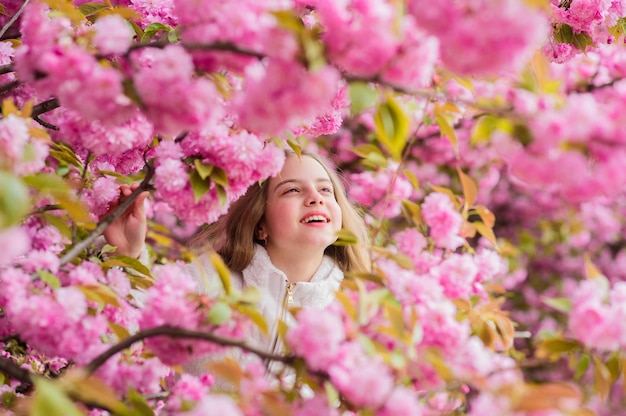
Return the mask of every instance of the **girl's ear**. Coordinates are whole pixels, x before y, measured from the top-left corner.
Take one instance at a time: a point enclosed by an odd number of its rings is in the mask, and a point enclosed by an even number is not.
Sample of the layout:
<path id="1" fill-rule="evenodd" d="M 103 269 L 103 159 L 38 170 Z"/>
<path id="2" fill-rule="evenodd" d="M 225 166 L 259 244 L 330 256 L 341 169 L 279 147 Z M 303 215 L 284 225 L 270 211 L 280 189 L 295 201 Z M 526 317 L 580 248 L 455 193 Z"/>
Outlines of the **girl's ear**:
<path id="1" fill-rule="evenodd" d="M 266 240 L 268 236 L 267 232 L 263 224 L 261 224 L 257 227 L 256 234 L 256 238 L 259 240 Z"/>

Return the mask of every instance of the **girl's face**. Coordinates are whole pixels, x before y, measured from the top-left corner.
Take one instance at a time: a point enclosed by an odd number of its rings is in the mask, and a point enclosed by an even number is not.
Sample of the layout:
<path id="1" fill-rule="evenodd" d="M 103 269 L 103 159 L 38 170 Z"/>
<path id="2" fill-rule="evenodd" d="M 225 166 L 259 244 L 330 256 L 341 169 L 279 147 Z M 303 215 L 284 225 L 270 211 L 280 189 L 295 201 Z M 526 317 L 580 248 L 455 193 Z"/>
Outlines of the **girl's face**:
<path id="1" fill-rule="evenodd" d="M 308 156 L 299 157 L 289 155 L 280 174 L 269 180 L 265 214 L 261 224 L 263 230 L 267 235 L 267 241 L 266 248 L 269 252 L 279 250 L 284 253 L 291 251 L 296 255 L 303 250 L 313 248 L 323 250 L 337 240 L 337 232 L 342 228 L 342 212 L 335 198 L 333 185 L 324 167 L 316 160 Z"/>

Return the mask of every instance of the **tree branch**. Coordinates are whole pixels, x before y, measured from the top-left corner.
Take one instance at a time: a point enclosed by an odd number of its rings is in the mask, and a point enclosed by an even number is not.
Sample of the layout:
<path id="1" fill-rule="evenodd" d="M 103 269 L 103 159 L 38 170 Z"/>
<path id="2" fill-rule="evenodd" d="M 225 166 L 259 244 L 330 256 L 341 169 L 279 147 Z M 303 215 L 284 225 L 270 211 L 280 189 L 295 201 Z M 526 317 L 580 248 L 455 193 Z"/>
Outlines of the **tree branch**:
<path id="1" fill-rule="evenodd" d="M 71 261 L 76 257 L 99 237 L 104 231 L 113 221 L 124 213 L 141 193 L 151 188 L 150 182 L 154 174 L 154 168 L 147 164 L 148 170 L 144 179 L 135 191 L 125 199 L 110 213 L 101 221 L 98 224 L 95 229 L 91 232 L 89 236 L 75 245 L 61 258 L 60 263 L 61 266 L 66 264 Z"/>
<path id="2" fill-rule="evenodd" d="M 10 73 L 15 71 L 14 65 L 12 62 L 11 64 L 1 65 L 0 68 L 0 75 Z"/>
<path id="3" fill-rule="evenodd" d="M 20 85 L 22 83 L 18 80 L 15 80 L 1 86 L 0 87 L 0 94 L 4 93 L 13 89 Z"/>
<path id="4" fill-rule="evenodd" d="M 110 358 L 116 354 L 130 347 L 136 342 L 149 338 L 157 336 L 166 336 L 172 338 L 182 338 L 203 340 L 208 341 L 224 346 L 229 346 L 238 347 L 244 350 L 255 354 L 261 358 L 267 360 L 282 362 L 286 364 L 290 364 L 294 361 L 294 357 L 290 355 L 285 356 L 281 355 L 274 355 L 248 345 L 242 341 L 217 336 L 210 333 L 196 331 L 175 327 L 165 325 L 141 331 L 123 340 L 98 356 L 85 367 L 86 371 L 90 374 L 94 372 Z"/>
<path id="5" fill-rule="evenodd" d="M 8 29 L 9 29 L 22 13 L 29 2 L 29 0 L 25 0 L 20 8 L 13 16 L 9 21 L 0 31 L 0 38 L 2 38 Z"/>
<path id="6" fill-rule="evenodd" d="M 181 42 L 176 44 L 182 46 L 188 50 L 220 51 L 227 51 L 262 59 L 266 57 L 264 54 L 242 47 L 230 42 L 201 43 L 189 42 Z M 132 51 L 144 48 L 157 48 L 161 49 L 173 44 L 167 41 L 155 41 L 153 42 L 136 44 L 129 47 L 127 54 L 131 53 Z"/>
<path id="7" fill-rule="evenodd" d="M 22 368 L 12 360 L 6 357 L 0 356 L 0 372 L 6 374 L 11 378 L 19 381 L 32 387 L 32 380 L 30 372 Z"/>
<path id="8" fill-rule="evenodd" d="M 35 117 L 52 110 L 61 106 L 57 98 L 53 98 L 38 104 L 34 106 L 32 112 L 31 117 L 35 118 Z"/>

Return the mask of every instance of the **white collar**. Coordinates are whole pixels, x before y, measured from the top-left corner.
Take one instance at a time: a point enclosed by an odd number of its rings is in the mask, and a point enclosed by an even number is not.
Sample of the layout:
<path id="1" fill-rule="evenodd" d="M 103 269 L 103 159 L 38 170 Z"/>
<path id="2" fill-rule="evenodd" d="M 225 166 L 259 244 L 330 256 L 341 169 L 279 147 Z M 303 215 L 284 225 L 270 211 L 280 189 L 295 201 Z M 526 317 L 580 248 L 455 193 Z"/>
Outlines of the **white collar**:
<path id="1" fill-rule="evenodd" d="M 280 277 L 280 281 L 287 281 L 287 275 L 273 265 L 267 251 L 261 245 L 255 244 L 255 253 L 249 265 L 242 271 L 243 279 L 247 284 L 253 284 L 259 287 L 269 286 L 271 282 L 270 278 L 275 281 L 276 277 Z M 324 256 L 320 265 L 312 277 L 309 282 L 298 282 L 298 285 L 303 285 L 305 286 L 312 285 L 330 280 L 340 282 L 343 278 L 343 273 L 330 257 Z"/>

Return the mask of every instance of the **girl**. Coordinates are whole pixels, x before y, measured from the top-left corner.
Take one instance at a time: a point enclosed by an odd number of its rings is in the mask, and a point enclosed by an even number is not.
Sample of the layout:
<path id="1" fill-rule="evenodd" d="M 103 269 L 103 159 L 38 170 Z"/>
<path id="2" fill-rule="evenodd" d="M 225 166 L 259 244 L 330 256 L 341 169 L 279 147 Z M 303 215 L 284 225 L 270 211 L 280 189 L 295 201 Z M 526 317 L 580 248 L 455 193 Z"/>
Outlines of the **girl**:
<path id="1" fill-rule="evenodd" d="M 313 307 L 324 308 L 332 302 L 346 271 L 365 272 L 371 268 L 367 246 L 367 232 L 363 219 L 349 202 L 344 189 L 337 175 L 320 156 L 304 152 L 301 158 L 289 151 L 283 169 L 277 176 L 249 188 L 246 194 L 232 205 L 228 213 L 200 234 L 199 239 L 205 241 L 220 254 L 232 273 L 231 280 L 234 288 L 241 290 L 249 286 L 258 287 L 262 296 L 258 306 L 268 325 L 269 330 L 266 336 L 256 329 L 247 337 L 250 344 L 273 353 L 281 353 L 282 347 L 278 334 L 278 323 L 281 319 L 288 324 L 293 320 L 287 310 L 291 307 Z M 143 246 L 143 239 L 136 236 L 145 220 L 142 209 L 137 202 L 127 215 L 112 224 L 105 235 L 110 245 L 117 242 L 118 253 L 137 255 Z M 214 271 L 207 252 L 187 267 L 198 281 L 200 291 L 206 293 L 216 291 L 219 279 L 212 278 Z M 359 241 L 357 245 L 335 246 L 338 231 L 343 228 L 354 233 Z M 196 361 L 186 369 L 197 374 L 204 371 L 200 361 Z M 128 195 L 133 188 L 123 187 L 121 195 Z"/>

